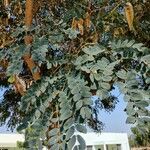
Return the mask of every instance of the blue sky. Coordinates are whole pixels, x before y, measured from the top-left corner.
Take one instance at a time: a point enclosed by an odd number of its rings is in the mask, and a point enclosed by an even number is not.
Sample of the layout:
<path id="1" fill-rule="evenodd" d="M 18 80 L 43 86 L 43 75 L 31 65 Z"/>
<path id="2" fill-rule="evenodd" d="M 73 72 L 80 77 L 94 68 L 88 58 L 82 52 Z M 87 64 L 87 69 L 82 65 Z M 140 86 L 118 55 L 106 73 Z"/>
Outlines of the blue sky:
<path id="1" fill-rule="evenodd" d="M 121 93 L 121 96 L 117 87 L 113 92 L 114 95 L 117 96 L 119 95 L 118 100 L 119 98 L 119 101 L 114 111 L 110 113 L 103 111 L 105 110 L 101 111 L 100 110 L 100 114 L 99 116 L 101 121 L 105 124 L 103 132 L 128 132 L 126 133 L 131 134 L 130 127 L 132 126 L 125 123 L 126 121 L 127 116 L 125 112 L 124 111 L 124 110 L 126 106 L 126 104 L 123 99 L 123 95 Z M 4 127 L 0 127 L 0 133 L 4 133 L 8 132 L 6 126 L 2 126 Z M 2 97 L 2 93 L 3 95 L 4 90 L 0 90 L 0 100 Z"/>
<path id="2" fill-rule="evenodd" d="M 101 111 L 100 113 L 100 117 L 101 121 L 105 123 L 104 131 L 107 132 L 128 132 L 126 133 L 131 134 L 130 127 L 131 129 L 131 125 L 127 124 L 126 125 L 126 121 L 127 115 L 125 111 L 124 113 L 125 106 L 126 108 L 127 103 L 124 102 L 123 98 L 123 94 L 120 94 L 119 90 L 117 87 L 113 92 L 114 95 L 117 96 L 118 96 L 118 101 L 119 99 L 118 105 L 117 103 L 116 107 L 113 112 L 109 113 L 105 112 L 106 111 Z"/>

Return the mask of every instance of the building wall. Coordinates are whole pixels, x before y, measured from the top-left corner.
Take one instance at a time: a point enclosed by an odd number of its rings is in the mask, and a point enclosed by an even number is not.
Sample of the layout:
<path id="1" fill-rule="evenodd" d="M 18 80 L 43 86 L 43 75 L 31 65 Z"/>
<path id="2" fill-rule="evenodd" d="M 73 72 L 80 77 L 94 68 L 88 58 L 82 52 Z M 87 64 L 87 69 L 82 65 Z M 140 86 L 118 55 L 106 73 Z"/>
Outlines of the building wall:
<path id="1" fill-rule="evenodd" d="M 10 148 L 13 148 L 12 150 L 14 150 L 15 147 L 16 149 L 17 145 L 17 141 L 24 142 L 24 135 L 20 134 L 0 134 L 0 148 L 3 147 L 7 148 L 8 146 L 9 149 L 7 150 L 11 150 Z"/>
<path id="2" fill-rule="evenodd" d="M 93 148 L 95 148 L 95 150 L 98 150 L 100 148 L 101 150 L 105 150 L 104 149 L 102 145 L 111 145 L 108 148 L 108 150 L 118 150 L 115 145 L 117 144 L 121 144 L 122 148 L 121 150 L 130 150 L 129 147 L 128 139 L 127 134 L 123 133 L 103 133 L 99 134 L 93 133 L 81 134 L 83 133 L 79 134 L 84 138 L 85 141 L 87 146 L 89 145 L 93 145 Z M 11 148 L 17 147 L 17 141 L 19 141 L 23 142 L 24 140 L 24 135 L 16 134 L 0 134 L 0 149 L 3 145 L 3 147 L 13 147 Z M 7 149 L 10 150 L 19 150 L 17 149 Z"/>
<path id="3" fill-rule="evenodd" d="M 86 143 L 86 145 L 105 145 L 103 144 L 109 145 L 114 145 L 121 144 L 121 150 L 130 150 L 129 146 L 128 137 L 126 133 L 103 133 L 99 134 L 93 133 L 90 133 L 86 134 L 80 134 L 84 139 Z M 113 147 L 109 146 L 111 147 L 108 149 L 112 150 L 115 149 L 113 150 L 117 150 L 117 149 L 117 148 L 112 146 Z M 118 150 L 119 150 L 119 147 L 118 149 Z"/>

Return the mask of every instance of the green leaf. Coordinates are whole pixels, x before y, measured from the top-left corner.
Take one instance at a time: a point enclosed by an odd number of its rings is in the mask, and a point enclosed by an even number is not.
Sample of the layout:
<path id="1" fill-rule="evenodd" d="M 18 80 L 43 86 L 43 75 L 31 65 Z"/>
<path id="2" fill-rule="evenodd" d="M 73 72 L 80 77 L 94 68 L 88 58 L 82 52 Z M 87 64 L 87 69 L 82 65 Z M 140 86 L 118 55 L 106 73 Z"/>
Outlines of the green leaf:
<path id="1" fill-rule="evenodd" d="M 74 123 L 74 118 L 70 118 L 65 122 L 63 128 L 64 126 L 64 130 L 66 130 L 71 127 Z"/>
<path id="2" fill-rule="evenodd" d="M 44 86 L 42 86 L 40 90 L 41 90 L 42 94 L 43 93 L 46 91 L 46 87 Z"/>
<path id="3" fill-rule="evenodd" d="M 39 91 L 35 91 L 37 92 L 35 93 L 38 98 L 41 94 L 42 94 L 40 90 Z"/>
<path id="4" fill-rule="evenodd" d="M 68 150 L 70 150 L 75 146 L 76 140 L 76 136 L 74 135 L 69 141 L 67 147 L 68 145 Z"/>
<path id="5" fill-rule="evenodd" d="M 131 47 L 138 49 L 140 51 L 141 51 L 140 48 L 144 45 L 142 43 L 138 43 L 136 44 L 135 44 Z"/>
<path id="6" fill-rule="evenodd" d="M 128 102 L 126 109 L 127 114 L 130 116 L 135 115 L 136 111 L 134 110 L 134 106 L 135 106 L 133 102 Z"/>
<path id="7" fill-rule="evenodd" d="M 91 118 L 92 113 L 90 108 L 86 107 L 82 107 L 80 111 L 80 116 L 81 114 L 82 118 L 86 119 L 84 118 L 89 118 L 87 119 Z"/>
<path id="8" fill-rule="evenodd" d="M 43 113 L 45 113 L 46 107 L 43 105 L 40 106 L 40 111 Z"/>
<path id="9" fill-rule="evenodd" d="M 19 74 L 21 72 L 23 64 L 23 61 L 21 60 L 15 60 L 15 61 L 11 63 L 12 64 L 8 66 L 7 71 L 8 72 L 6 72 L 8 76 L 11 76 L 13 74 Z"/>
<path id="10" fill-rule="evenodd" d="M 85 73 L 90 73 L 90 68 L 89 70 L 86 66 L 82 66 L 81 69 L 81 70 L 87 72 Z"/>
<path id="11" fill-rule="evenodd" d="M 144 109 L 141 107 L 137 107 L 141 109 L 138 109 L 138 114 L 140 117 L 143 116 L 141 117 L 146 116 L 150 116 L 148 112 L 149 111 L 144 108 Z"/>
<path id="12" fill-rule="evenodd" d="M 102 90 L 97 90 L 96 95 L 103 99 L 106 98 L 107 98 L 107 93 L 105 89 L 100 89 Z"/>
<path id="13" fill-rule="evenodd" d="M 84 62 L 94 61 L 94 57 L 92 55 L 84 54 L 82 57 L 82 64 L 86 63 Z"/>
<path id="14" fill-rule="evenodd" d="M 36 118 L 40 118 L 41 114 L 42 113 L 38 110 L 36 110 L 35 114 Z"/>
<path id="15" fill-rule="evenodd" d="M 130 96 L 126 94 L 124 97 L 125 102 L 129 102 L 131 98 L 130 97 Z"/>
<path id="16" fill-rule="evenodd" d="M 80 150 L 79 145 L 77 145 L 72 149 L 75 150 Z"/>
<path id="17" fill-rule="evenodd" d="M 70 39 L 75 39 L 80 32 L 71 28 L 66 29 L 68 30 L 64 30 L 65 34 L 67 34 L 68 35 Z"/>
<path id="18" fill-rule="evenodd" d="M 102 80 L 106 82 L 110 82 L 112 80 L 112 76 L 105 75 L 107 76 L 103 76 L 102 79 Z"/>
<path id="19" fill-rule="evenodd" d="M 34 50 L 37 51 L 45 55 L 46 52 L 48 52 L 48 45 L 47 44 L 45 45 L 41 45 L 38 49 Z"/>
<path id="20" fill-rule="evenodd" d="M 90 107 L 93 103 L 92 98 L 91 100 L 91 96 L 90 98 L 85 98 L 83 99 L 83 103 L 84 105 L 88 105 L 89 106 L 90 104 Z"/>
<path id="21" fill-rule="evenodd" d="M 131 92 L 130 95 L 131 100 L 137 101 L 141 101 L 143 99 L 143 95 L 139 92 L 138 91 L 134 91 L 130 90 L 129 92 Z"/>
<path id="22" fill-rule="evenodd" d="M 17 127 L 17 131 L 20 132 L 28 127 L 28 123 L 26 122 L 25 122 L 21 124 Z"/>
<path id="23" fill-rule="evenodd" d="M 131 47 L 135 42 L 134 40 L 129 41 L 128 39 L 124 41 L 123 41 L 122 45 L 127 47 Z"/>
<path id="24" fill-rule="evenodd" d="M 144 81 L 148 84 L 150 84 L 150 78 L 148 78 Z"/>
<path id="25" fill-rule="evenodd" d="M 96 55 L 101 53 L 105 51 L 104 47 L 100 47 L 99 45 L 93 45 L 95 46 L 91 46 L 83 48 L 82 51 L 89 55 Z"/>
<path id="26" fill-rule="evenodd" d="M 81 99 L 80 102 L 79 100 L 76 104 L 76 109 L 78 110 L 82 107 L 83 103 Z"/>
<path id="27" fill-rule="evenodd" d="M 149 105 L 149 103 L 148 102 L 143 100 L 142 102 L 142 100 L 138 102 L 135 102 L 136 106 L 143 107 L 148 107 Z"/>
<path id="28" fill-rule="evenodd" d="M 86 149 L 86 145 L 85 140 L 81 137 L 83 136 L 77 135 L 77 139 L 80 145 L 79 144 L 80 150 L 82 150 Z"/>
<path id="29" fill-rule="evenodd" d="M 76 130 L 82 133 L 87 133 L 87 130 L 85 126 L 80 124 L 78 124 L 74 127 L 76 127 Z"/>
<path id="30" fill-rule="evenodd" d="M 126 71 L 122 69 L 122 70 L 117 72 L 116 75 L 120 78 L 126 80 L 127 78 L 127 72 Z"/>
<path id="31" fill-rule="evenodd" d="M 55 144 L 59 144 L 57 143 L 58 141 L 58 136 L 56 135 L 54 136 L 53 136 L 48 140 L 48 144 L 51 146 Z"/>
<path id="32" fill-rule="evenodd" d="M 94 82 L 94 77 L 93 73 L 90 73 L 90 78 L 91 82 L 95 83 Z"/>
<path id="33" fill-rule="evenodd" d="M 47 62 L 47 69 L 51 69 L 52 68 L 52 64 L 49 62 Z"/>
<path id="34" fill-rule="evenodd" d="M 60 112 L 61 114 L 65 112 L 67 110 L 71 109 L 71 106 L 69 102 L 65 103 L 64 101 L 62 104 L 61 102 L 60 108 L 61 106 Z"/>
<path id="35" fill-rule="evenodd" d="M 102 59 L 97 61 L 97 65 L 100 70 L 105 70 L 109 62 L 107 59 L 102 58 Z"/>
<path id="36" fill-rule="evenodd" d="M 73 98 L 73 99 L 75 102 L 81 99 L 81 95 L 82 94 L 78 93 L 74 95 Z"/>
<path id="37" fill-rule="evenodd" d="M 105 89 L 109 90 L 111 86 L 110 85 L 109 83 L 105 82 L 101 82 L 100 84 L 103 89 Z"/>
<path id="38" fill-rule="evenodd" d="M 149 65 L 150 67 L 150 55 L 145 55 L 147 56 L 143 56 L 141 59 L 141 61 L 142 61 Z"/>
<path id="39" fill-rule="evenodd" d="M 69 128 L 66 134 L 66 140 L 68 140 L 74 135 L 75 131 L 75 127 L 73 126 L 70 128 Z"/>
<path id="40" fill-rule="evenodd" d="M 102 75 L 100 74 L 94 74 L 94 78 L 98 81 L 100 81 L 102 79 Z"/>
<path id="41" fill-rule="evenodd" d="M 82 97 L 88 97 L 86 98 L 91 97 L 91 95 L 90 88 L 86 86 L 83 86 L 80 91 Z"/>
<path id="42" fill-rule="evenodd" d="M 74 63 L 74 65 L 79 66 L 83 65 L 82 64 L 83 59 L 80 55 L 79 58 L 78 56 Z"/>
<path id="43" fill-rule="evenodd" d="M 62 120 L 62 121 L 67 119 L 71 117 L 72 113 L 71 110 L 67 110 L 62 114 L 60 116 L 60 120 Z"/>
<path id="44" fill-rule="evenodd" d="M 51 129 L 48 133 L 50 137 L 54 136 L 58 134 L 59 130 L 58 128 L 53 128 L 55 129 Z"/>
<path id="45" fill-rule="evenodd" d="M 57 143 L 51 146 L 51 150 L 61 150 L 59 148 L 59 144 Z"/>
<path id="46" fill-rule="evenodd" d="M 103 73 L 103 75 L 108 76 L 112 75 L 114 73 L 110 68 L 106 68 Z"/>
<path id="47" fill-rule="evenodd" d="M 71 91 L 72 94 L 76 94 L 79 93 L 80 90 L 78 86 L 77 86 L 73 87 L 73 89 Z"/>
<path id="48" fill-rule="evenodd" d="M 134 117 L 131 116 L 127 117 L 126 123 L 130 124 L 134 124 L 135 123 L 137 119 Z"/>

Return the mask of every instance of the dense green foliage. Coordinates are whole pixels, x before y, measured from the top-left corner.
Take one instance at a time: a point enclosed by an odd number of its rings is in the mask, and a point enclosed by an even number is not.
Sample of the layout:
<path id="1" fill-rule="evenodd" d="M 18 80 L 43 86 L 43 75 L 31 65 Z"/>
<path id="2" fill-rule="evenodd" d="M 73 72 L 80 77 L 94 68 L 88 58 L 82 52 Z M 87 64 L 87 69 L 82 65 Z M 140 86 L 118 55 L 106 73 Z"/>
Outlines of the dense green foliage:
<path id="1" fill-rule="evenodd" d="M 142 132 L 138 129 L 136 127 L 132 128 L 132 130 L 133 134 L 130 136 L 129 141 L 131 146 L 134 147 L 140 147 L 138 146 L 142 147 L 140 146 L 148 147 L 150 144 L 150 125 L 147 130 L 144 130 L 144 135 L 142 130 Z"/>
<path id="2" fill-rule="evenodd" d="M 110 111 L 114 108 L 117 101 L 111 93 L 114 86 L 118 86 L 124 95 L 124 99 L 128 103 L 125 110 L 128 114 L 127 123 L 131 123 L 136 125 L 138 129 L 142 128 L 146 129 L 150 114 L 148 108 L 150 100 L 150 51 L 149 47 L 150 35 L 150 16 L 148 15 L 150 10 L 150 2 L 146 1 L 131 1 L 135 11 L 134 27 L 136 31 L 129 31 L 127 22 L 124 16 L 124 8 L 126 1 L 119 2 L 114 0 L 93 0 L 89 1 L 85 0 L 46 1 L 34 1 L 33 18 L 32 28 L 28 29 L 24 26 L 24 17 L 25 1 L 15 0 L 6 7 L 1 3 L 0 15 L 1 31 L 0 42 L 1 40 L 0 59 L 2 60 L 0 69 L 3 74 L 0 78 L 0 85 L 8 88 L 4 95 L 4 100 L 0 104 L 1 124 L 5 123 L 7 118 L 9 118 L 8 126 L 13 128 L 16 124 L 18 131 L 23 131 L 26 136 L 26 141 L 25 146 L 29 149 L 38 149 L 38 144 L 42 138 L 43 145 L 53 150 L 65 149 L 84 150 L 86 145 L 83 139 L 77 132 L 87 133 L 87 126 L 96 131 L 101 131 L 103 126 L 101 121 L 98 118 L 99 109 L 104 109 Z M 73 18 L 81 22 L 86 19 L 87 11 L 90 15 L 90 26 L 88 27 L 81 23 L 77 29 L 72 27 Z M 23 58 L 29 52 L 32 59 L 37 64 L 31 71 Z M 15 93 L 14 88 L 15 81 L 14 76 L 18 77 L 25 94 Z M 33 36 L 33 42 L 28 45 L 24 43 L 24 35 Z M 41 79 L 35 81 L 32 75 L 40 69 Z M 90 97 L 96 94 L 100 99 L 93 101 Z M 7 67 L 3 63 L 4 60 L 9 63 Z M 10 15 L 8 22 L 6 27 L 6 18 Z M 77 140 L 79 145 L 74 146 Z"/>

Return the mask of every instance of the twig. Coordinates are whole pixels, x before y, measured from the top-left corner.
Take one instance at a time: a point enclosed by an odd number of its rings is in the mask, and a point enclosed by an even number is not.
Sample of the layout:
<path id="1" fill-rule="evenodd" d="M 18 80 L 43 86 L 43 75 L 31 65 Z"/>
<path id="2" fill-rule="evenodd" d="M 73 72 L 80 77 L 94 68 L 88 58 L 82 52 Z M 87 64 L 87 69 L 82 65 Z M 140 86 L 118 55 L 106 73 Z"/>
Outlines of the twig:
<path id="1" fill-rule="evenodd" d="M 105 18 L 106 19 L 112 15 L 116 9 L 120 6 L 122 2 L 121 2 L 116 5 L 118 6 L 115 6 Z"/>

